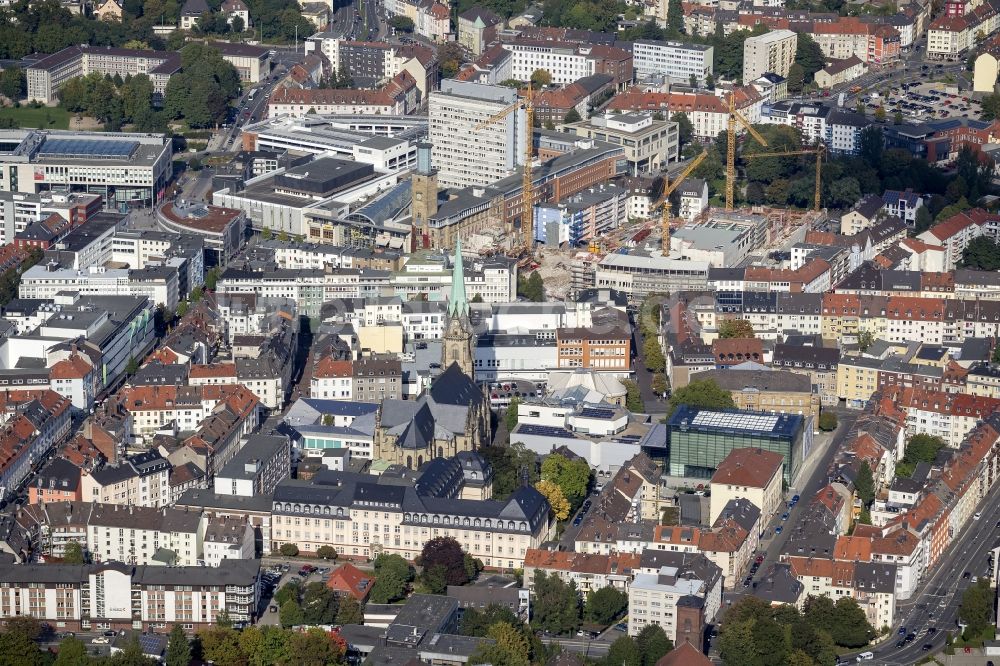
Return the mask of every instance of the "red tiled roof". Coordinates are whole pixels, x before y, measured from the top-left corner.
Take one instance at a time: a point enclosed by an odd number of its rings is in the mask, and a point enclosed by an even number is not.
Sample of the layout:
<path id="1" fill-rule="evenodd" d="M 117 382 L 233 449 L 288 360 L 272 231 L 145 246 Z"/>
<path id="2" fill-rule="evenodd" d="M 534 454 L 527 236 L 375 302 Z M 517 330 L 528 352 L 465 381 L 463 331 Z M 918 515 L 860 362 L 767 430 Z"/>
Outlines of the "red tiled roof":
<path id="1" fill-rule="evenodd" d="M 332 572 L 327 582 L 328 587 L 335 591 L 349 594 L 362 603 L 368 596 L 375 581 L 374 576 L 362 571 L 350 563 L 345 563 Z"/>
<path id="2" fill-rule="evenodd" d="M 757 448 L 741 448 L 733 450 L 721 461 L 711 479 L 711 484 L 735 485 L 759 488 L 763 488 L 773 479 L 776 474 L 780 475 L 784 460 L 783 455 Z"/>

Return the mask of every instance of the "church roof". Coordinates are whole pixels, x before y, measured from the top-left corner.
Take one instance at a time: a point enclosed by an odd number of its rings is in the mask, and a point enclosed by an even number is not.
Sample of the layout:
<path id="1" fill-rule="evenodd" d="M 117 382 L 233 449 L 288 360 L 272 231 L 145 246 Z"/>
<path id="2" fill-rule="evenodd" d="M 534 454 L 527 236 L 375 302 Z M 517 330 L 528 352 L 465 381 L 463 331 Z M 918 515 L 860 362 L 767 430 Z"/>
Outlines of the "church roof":
<path id="1" fill-rule="evenodd" d="M 397 446 L 406 449 L 424 449 L 434 441 L 435 427 L 435 419 L 430 407 L 427 402 L 423 402 L 404 429 L 402 434 L 397 440 Z"/>
<path id="2" fill-rule="evenodd" d="M 471 377 L 465 374 L 457 363 L 453 362 L 448 367 L 433 383 L 429 390 L 430 397 L 437 403 L 444 405 L 470 406 L 483 400 L 482 392 Z"/>
<path id="3" fill-rule="evenodd" d="M 448 306 L 448 314 L 453 317 L 461 317 L 467 315 L 469 310 L 466 293 L 464 273 L 464 266 L 461 251 L 461 242 L 459 238 L 456 242 L 453 264 L 451 291 Z"/>

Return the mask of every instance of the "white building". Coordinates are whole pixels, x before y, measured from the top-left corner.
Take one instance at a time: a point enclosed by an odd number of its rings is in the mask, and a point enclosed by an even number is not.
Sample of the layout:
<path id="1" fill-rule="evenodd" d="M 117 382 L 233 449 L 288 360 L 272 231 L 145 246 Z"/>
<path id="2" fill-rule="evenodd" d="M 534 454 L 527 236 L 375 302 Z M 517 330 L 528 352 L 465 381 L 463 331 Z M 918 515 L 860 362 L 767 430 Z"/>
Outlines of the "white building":
<path id="1" fill-rule="evenodd" d="M 204 540 L 204 562 L 207 567 L 219 567 L 223 560 L 252 560 L 255 554 L 254 529 L 248 521 L 233 517 L 218 516 L 210 519 L 207 525 Z"/>
<path id="2" fill-rule="evenodd" d="M 673 82 L 688 83 L 693 75 L 699 84 L 703 84 L 707 76 L 713 73 L 713 47 L 699 44 L 689 44 L 673 41 L 635 40 L 632 48 L 634 72 L 637 78 L 665 76 Z"/>
<path id="3" fill-rule="evenodd" d="M 459 188 L 471 185 L 489 185 L 513 173 L 517 166 L 524 164 L 525 146 L 525 115 L 522 109 L 514 108 L 506 115 L 494 121 L 494 117 L 515 105 L 518 100 L 517 91 L 511 88 L 451 80 L 444 80 L 439 91 L 431 92 L 429 96 L 429 140 L 432 145 L 432 162 L 438 173 L 439 186 Z"/>
<path id="4" fill-rule="evenodd" d="M 794 62 L 797 43 L 797 34 L 789 30 L 774 30 L 764 34 L 747 38 L 744 44 L 743 84 L 750 84 L 764 74 L 770 72 L 787 78 L 790 66 Z"/>
<path id="5" fill-rule="evenodd" d="M 690 223 L 708 209 L 708 186 L 706 181 L 702 179 L 693 178 L 689 178 L 684 181 L 679 191 L 679 217 Z"/>

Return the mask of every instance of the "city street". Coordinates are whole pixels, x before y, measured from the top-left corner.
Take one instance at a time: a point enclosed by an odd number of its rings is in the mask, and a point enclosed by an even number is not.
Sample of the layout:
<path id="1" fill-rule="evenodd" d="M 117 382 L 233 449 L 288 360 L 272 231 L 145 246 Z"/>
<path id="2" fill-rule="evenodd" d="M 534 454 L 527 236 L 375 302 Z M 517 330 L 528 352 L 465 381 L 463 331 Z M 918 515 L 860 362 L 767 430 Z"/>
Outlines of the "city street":
<path id="1" fill-rule="evenodd" d="M 943 556 L 934 566 L 931 574 L 918 595 L 900 605 L 897 615 L 902 618 L 888 638 L 875 648 L 870 648 L 875 654 L 875 664 L 887 666 L 906 666 L 916 663 L 929 654 L 943 649 L 948 631 L 957 635 L 959 628 L 957 623 L 962 594 L 971 584 L 971 577 L 988 575 L 987 554 L 997 543 L 1000 532 L 996 525 L 1000 518 L 1000 483 L 987 496 L 981 505 L 982 515 L 978 520 L 971 519 Z M 900 637 L 895 630 L 902 626 L 917 635 L 917 639 L 899 649 L 895 646 Z M 927 636 L 927 628 L 932 626 L 938 629 L 933 636 Z M 923 651 L 923 644 L 932 644 L 933 650 Z M 843 656 L 853 660 L 857 653 Z M 965 572 L 970 572 L 970 578 L 964 578 Z"/>

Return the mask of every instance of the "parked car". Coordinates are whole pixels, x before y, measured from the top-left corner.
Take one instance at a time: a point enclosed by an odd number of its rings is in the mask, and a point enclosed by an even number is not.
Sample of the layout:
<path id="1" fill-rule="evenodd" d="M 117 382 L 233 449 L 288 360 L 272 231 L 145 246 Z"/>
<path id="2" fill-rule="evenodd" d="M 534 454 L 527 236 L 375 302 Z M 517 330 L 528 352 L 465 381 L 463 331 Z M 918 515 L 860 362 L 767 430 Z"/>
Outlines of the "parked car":
<path id="1" fill-rule="evenodd" d="M 110 638 L 103 636 L 96 636 L 91 641 L 92 644 L 97 644 L 106 645 L 110 643 Z"/>

